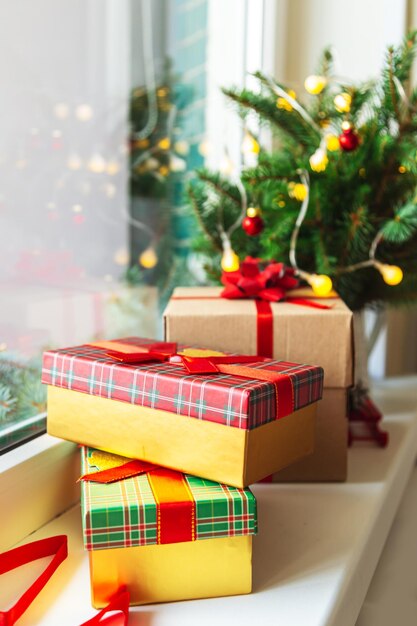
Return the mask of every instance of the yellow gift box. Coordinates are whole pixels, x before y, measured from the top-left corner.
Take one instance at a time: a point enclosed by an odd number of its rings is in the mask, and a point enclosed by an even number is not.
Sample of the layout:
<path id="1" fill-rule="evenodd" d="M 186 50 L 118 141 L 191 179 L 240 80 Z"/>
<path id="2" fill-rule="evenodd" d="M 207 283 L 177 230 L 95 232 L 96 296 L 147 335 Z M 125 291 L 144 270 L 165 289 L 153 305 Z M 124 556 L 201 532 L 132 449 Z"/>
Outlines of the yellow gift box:
<path id="1" fill-rule="evenodd" d="M 314 445 L 316 405 L 322 391 L 323 372 L 319 367 L 269 361 L 255 362 L 254 368 L 237 366 L 239 376 L 229 375 L 197 376 L 182 374 L 179 367 L 170 363 L 146 365 L 118 365 L 88 345 L 60 351 L 50 351 L 44 355 L 43 382 L 48 383 L 48 432 L 52 435 L 132 458 L 140 459 L 237 487 L 242 487 L 262 479 L 312 452 Z M 204 351 L 204 357 L 219 357 L 219 352 Z M 163 407 L 172 407 L 171 412 L 157 407 L 160 399 Z M 187 359 L 196 351 L 185 350 Z M 226 371 L 235 372 L 231 364 Z M 278 384 L 268 382 L 271 376 Z"/>
<path id="2" fill-rule="evenodd" d="M 92 602 L 97 609 L 105 606 L 123 585 L 129 590 L 131 604 L 140 604 L 250 593 L 252 576 L 252 535 L 257 531 L 256 501 L 249 489 L 242 490 L 157 467 L 145 472 L 106 484 L 88 481 L 104 462 L 106 467 L 113 466 L 130 460 L 85 448 L 83 452 L 83 467 L 88 473 L 82 485 L 82 510 L 85 547 L 89 550 Z M 123 464 L 117 468 L 123 470 L 130 465 Z"/>

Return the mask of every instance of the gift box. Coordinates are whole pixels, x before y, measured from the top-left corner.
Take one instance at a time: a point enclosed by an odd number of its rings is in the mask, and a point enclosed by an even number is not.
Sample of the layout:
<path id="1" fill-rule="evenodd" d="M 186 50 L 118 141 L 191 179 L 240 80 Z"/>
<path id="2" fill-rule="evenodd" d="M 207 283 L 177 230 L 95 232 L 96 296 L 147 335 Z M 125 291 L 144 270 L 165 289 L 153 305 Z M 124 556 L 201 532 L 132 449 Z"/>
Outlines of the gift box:
<path id="1" fill-rule="evenodd" d="M 316 405 L 322 394 L 323 370 L 319 367 L 242 355 L 226 356 L 222 353 L 195 349 L 137 338 L 127 338 L 112 342 L 103 342 L 44 352 L 42 380 L 48 387 L 48 432 L 52 435 L 132 458 L 140 459 L 227 484 L 242 487 L 265 477 L 312 452 L 314 443 Z"/>
<path id="2" fill-rule="evenodd" d="M 269 355 L 274 358 L 303 363 L 318 363 L 324 368 L 324 400 L 319 404 L 316 425 L 316 450 L 303 462 L 299 462 L 281 474 L 283 478 L 304 482 L 314 480 L 341 481 L 347 478 L 347 388 L 353 384 L 353 314 L 336 294 L 330 298 L 315 298 L 310 288 L 288 290 L 287 301 L 274 302 L 251 299 L 230 299 L 221 297 L 222 288 L 214 287 L 176 288 L 164 314 L 166 341 L 188 341 L 209 348 L 253 354 Z"/>
<path id="3" fill-rule="evenodd" d="M 298 461 L 286 468 L 273 475 L 272 482 L 307 482 L 346 481 L 347 471 L 348 412 L 348 389 L 342 388 L 324 388 L 322 399 L 318 405 L 316 424 L 315 447 L 313 454 Z"/>
<path id="4" fill-rule="evenodd" d="M 252 535 L 257 533 L 256 500 L 249 489 L 238 489 L 160 467 L 139 468 L 137 474 L 128 478 L 123 478 L 124 467 L 129 467 L 129 460 L 88 448 L 83 448 L 83 471 L 87 480 L 82 481 L 82 511 L 84 546 L 89 551 L 92 603 L 97 609 L 105 606 L 121 586 L 127 586 L 132 604 L 139 604 L 251 593 Z M 115 478 L 112 474 L 109 483 L 89 482 L 89 478 L 97 478 L 97 469 L 101 475 L 122 471 Z"/>

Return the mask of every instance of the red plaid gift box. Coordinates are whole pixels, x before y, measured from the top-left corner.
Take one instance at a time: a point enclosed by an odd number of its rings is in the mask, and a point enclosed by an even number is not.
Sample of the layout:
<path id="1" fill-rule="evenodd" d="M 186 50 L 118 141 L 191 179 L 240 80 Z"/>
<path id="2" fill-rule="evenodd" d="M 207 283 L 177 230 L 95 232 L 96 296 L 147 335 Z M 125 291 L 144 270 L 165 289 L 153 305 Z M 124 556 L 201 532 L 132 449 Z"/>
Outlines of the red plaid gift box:
<path id="1" fill-rule="evenodd" d="M 42 381 L 49 386 L 48 413 L 48 431 L 52 434 L 130 457 L 142 459 L 240 487 L 272 472 L 265 466 L 282 467 L 312 450 L 314 405 L 322 397 L 323 371 L 321 367 L 237 355 L 223 359 L 216 353 L 178 346 L 176 352 L 184 356 L 186 363 L 203 359 L 217 361 L 228 360 L 227 364 L 215 365 L 216 373 L 189 373 L 177 356 L 167 360 L 163 352 L 164 344 L 140 338 L 125 338 L 114 343 L 115 350 L 92 344 L 44 352 Z M 139 356 L 149 350 L 158 355 L 158 345 L 164 359 L 136 363 L 115 361 L 120 345 L 125 346 L 127 353 L 138 350 Z M 268 460 L 250 458 L 250 440 L 262 447 Z M 234 460 L 243 457 L 235 475 L 230 474 L 231 467 L 225 470 L 227 453 Z M 244 479 L 243 465 L 254 466 Z"/>

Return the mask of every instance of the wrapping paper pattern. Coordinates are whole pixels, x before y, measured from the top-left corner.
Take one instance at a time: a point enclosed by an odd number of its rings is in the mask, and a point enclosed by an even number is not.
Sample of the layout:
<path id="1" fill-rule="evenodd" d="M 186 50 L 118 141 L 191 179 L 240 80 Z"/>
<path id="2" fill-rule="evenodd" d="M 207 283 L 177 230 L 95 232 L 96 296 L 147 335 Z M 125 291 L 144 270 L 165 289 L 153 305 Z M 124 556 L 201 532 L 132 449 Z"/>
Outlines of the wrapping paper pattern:
<path id="1" fill-rule="evenodd" d="M 42 383 L 120 401 L 244 429 L 256 428 L 277 418 L 276 409 L 275 386 L 268 382 L 247 379 L 237 376 L 219 374 L 209 375 L 189 375 L 181 365 L 168 362 L 135 365 L 118 363 L 107 356 L 104 349 L 85 344 L 80 346 L 45 352 L 43 358 Z M 320 399 L 323 387 L 323 371 L 320 367 L 275 360 L 257 362 L 255 355 L 253 368 L 268 370 L 289 376 L 291 381 L 293 410 L 297 410 Z M 124 338 L 117 341 L 137 345 L 154 343 L 154 339 Z M 179 346 L 180 351 L 187 346 Z"/>
<path id="2" fill-rule="evenodd" d="M 146 474 L 108 484 L 82 482 L 82 509 L 84 544 L 87 550 L 141 546 L 157 544 L 157 503 Z M 257 534 L 257 515 L 255 498 L 250 490 L 231 487 L 185 474 L 185 478 L 195 503 L 196 521 L 196 540 Z M 83 447 L 83 474 L 97 470 L 87 462 L 93 450 Z"/>

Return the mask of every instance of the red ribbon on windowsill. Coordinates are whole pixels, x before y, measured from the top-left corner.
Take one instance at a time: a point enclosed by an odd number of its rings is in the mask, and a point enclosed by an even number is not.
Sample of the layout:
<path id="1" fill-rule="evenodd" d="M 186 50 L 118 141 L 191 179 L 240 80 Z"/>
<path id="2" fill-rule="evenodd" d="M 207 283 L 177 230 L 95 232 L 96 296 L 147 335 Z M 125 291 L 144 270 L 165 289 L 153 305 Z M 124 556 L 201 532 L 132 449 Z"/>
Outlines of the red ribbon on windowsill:
<path id="1" fill-rule="evenodd" d="M 50 556 L 54 557 L 40 575 L 9 610 L 0 612 L 0 626 L 13 626 L 26 611 L 48 582 L 56 570 L 68 556 L 67 539 L 66 535 L 58 535 L 26 544 L 0 554 L 0 575 L 13 570 L 21 566 L 36 560 Z M 103 624 L 110 626 L 128 626 L 129 594 L 123 587 L 113 598 L 107 607 L 106 607 L 91 619 L 81 626 L 93 626 Z M 119 610 L 122 614 L 123 621 L 115 621 L 117 616 L 111 615 L 110 620 L 106 620 L 106 615 Z"/>

